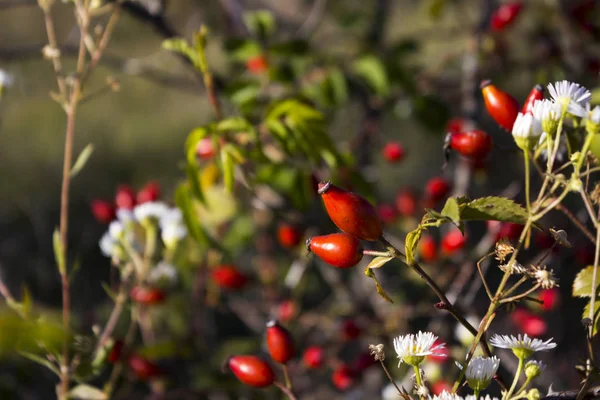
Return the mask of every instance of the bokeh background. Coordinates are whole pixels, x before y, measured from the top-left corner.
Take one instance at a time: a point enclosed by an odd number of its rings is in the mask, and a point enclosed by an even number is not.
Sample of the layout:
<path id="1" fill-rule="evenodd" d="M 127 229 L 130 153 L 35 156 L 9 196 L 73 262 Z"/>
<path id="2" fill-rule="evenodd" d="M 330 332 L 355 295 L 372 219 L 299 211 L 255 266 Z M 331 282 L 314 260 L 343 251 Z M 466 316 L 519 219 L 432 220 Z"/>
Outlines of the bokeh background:
<path id="1" fill-rule="evenodd" d="M 399 189 L 412 186 L 419 192 L 429 177 L 453 172 L 440 172 L 443 161 L 442 145 L 446 124 L 454 116 L 468 119 L 492 135 L 496 147 L 483 172 L 475 174 L 466 195 L 499 194 L 513 181 L 520 181 L 522 170 L 510 138 L 484 112 L 478 86 L 482 79 L 489 78 L 523 102 L 533 85 L 566 78 L 592 88 L 599 86 L 600 48 L 600 6 L 597 1 L 524 0 L 524 11 L 508 29 L 492 33 L 488 19 L 502 1 L 308 0 L 147 0 L 125 3 L 125 10 L 105 55 L 88 86 L 100 87 L 108 75 L 119 81 L 119 90 L 102 92 L 85 103 L 79 110 L 75 145 L 76 153 L 92 142 L 95 152 L 83 171 L 73 181 L 69 248 L 82 266 L 72 286 L 73 305 L 80 327 L 94 322 L 107 298 L 100 282 L 110 280 L 108 262 L 96 246 L 104 228 L 94 221 L 88 205 L 93 198 L 111 198 L 118 184 L 126 183 L 138 188 L 151 179 L 159 181 L 168 200 L 182 177 L 183 143 L 190 130 L 211 121 L 212 113 L 199 76 L 178 56 L 160 48 L 163 40 L 174 35 L 189 38 L 204 23 L 211 31 L 208 53 L 210 64 L 221 86 L 230 77 L 249 75 L 242 64 L 231 59 L 224 47 L 228 40 L 248 34 L 239 16 L 246 10 L 269 9 L 276 17 L 278 38 L 307 37 L 312 51 L 343 66 L 367 51 L 388 59 L 394 82 L 392 97 L 375 113 L 377 125 L 367 148 L 355 149 L 355 157 L 364 159 L 362 173 L 376 188 L 377 203 L 392 203 Z M 39 306 L 58 309 L 60 302 L 60 282 L 54 263 L 51 239 L 58 217 L 65 120 L 63 111 L 48 95 L 57 88 L 51 65 L 40 53 L 47 40 L 42 15 L 34 0 L 0 0 L 0 68 L 13 76 L 13 84 L 4 90 L 0 103 L 0 274 L 12 293 L 19 293 L 25 285 Z M 571 365 L 583 356 L 582 347 L 570 346 L 583 338 L 577 329 L 582 303 L 569 301 L 570 283 L 576 271 L 573 251 L 561 259 L 562 308 L 548 317 L 551 333 L 568 345 L 555 355 L 565 354 L 565 363 L 557 361 L 549 380 L 570 388 L 578 378 Z M 0 391 L 2 398 L 53 398 L 53 377 L 42 368 L 12 356 L 0 362 Z M 328 113 L 328 131 L 342 147 L 361 134 L 370 111 L 363 95 L 352 93 L 346 102 Z M 67 67 L 73 68 L 78 33 L 69 4 L 58 3 L 54 8 L 58 37 Z M 388 140 L 400 141 L 408 153 L 401 164 L 389 164 L 381 155 L 381 149 Z M 225 112 L 235 112 L 235 106 L 224 102 Z M 484 309 L 484 303 L 471 305 L 474 310 Z M 476 225 L 473 237 L 485 227 Z"/>

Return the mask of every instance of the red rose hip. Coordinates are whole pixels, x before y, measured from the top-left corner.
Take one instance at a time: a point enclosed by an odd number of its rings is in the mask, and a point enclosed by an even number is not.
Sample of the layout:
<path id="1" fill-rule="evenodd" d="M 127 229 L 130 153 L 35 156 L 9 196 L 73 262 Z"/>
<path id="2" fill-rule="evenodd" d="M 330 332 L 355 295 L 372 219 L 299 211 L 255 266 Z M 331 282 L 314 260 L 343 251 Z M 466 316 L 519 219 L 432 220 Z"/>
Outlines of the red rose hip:
<path id="1" fill-rule="evenodd" d="M 302 230 L 298 227 L 294 225 L 287 223 L 283 223 L 278 226 L 277 235 L 278 241 L 282 247 L 290 249 L 295 247 L 301 243 L 303 234 Z"/>
<path id="2" fill-rule="evenodd" d="M 233 356 L 228 359 L 227 364 L 238 380 L 247 385 L 252 387 L 261 388 L 269 386 L 274 382 L 275 376 L 272 369 L 266 361 L 259 357 L 247 355 L 240 355 L 238 356 Z"/>
<path id="3" fill-rule="evenodd" d="M 160 198 L 161 190 L 160 186 L 157 182 L 153 181 L 148 183 L 137 193 L 136 200 L 136 204 L 143 204 L 143 203 L 156 201 Z"/>
<path id="4" fill-rule="evenodd" d="M 307 368 L 312 369 L 320 368 L 323 364 L 325 356 L 325 352 L 323 348 L 318 346 L 311 346 L 306 349 L 303 354 L 302 359 L 303 363 Z"/>
<path id="5" fill-rule="evenodd" d="M 236 290 L 240 289 L 245 286 L 248 281 L 248 278 L 238 270 L 235 266 L 231 265 L 219 265 L 213 269 L 211 276 L 212 279 L 219 287 L 231 290 Z"/>
<path id="6" fill-rule="evenodd" d="M 448 255 L 452 255 L 463 248 L 466 242 L 466 238 L 459 229 L 453 229 L 445 234 L 442 240 L 441 246 L 444 253 Z"/>
<path id="7" fill-rule="evenodd" d="M 337 389 L 343 391 L 347 390 L 354 384 L 355 378 L 355 373 L 349 366 L 343 365 L 336 369 L 333 373 L 332 378 L 332 382 Z"/>
<path id="8" fill-rule="evenodd" d="M 445 198 L 448 194 L 451 188 L 449 183 L 445 179 L 441 177 L 434 177 L 429 180 L 426 185 L 425 190 L 425 194 L 428 200 L 430 200 L 435 203 L 436 203 Z"/>
<path id="9" fill-rule="evenodd" d="M 417 208 L 417 198 L 413 191 L 409 189 L 406 189 L 399 192 L 396 197 L 395 202 L 396 208 L 399 214 L 406 217 L 415 215 Z"/>
<path id="10" fill-rule="evenodd" d="M 520 1 L 511 1 L 503 4 L 496 9 L 492 14 L 490 21 L 491 30 L 496 32 L 500 32 L 513 23 L 517 17 L 522 11 L 523 5 Z"/>
<path id="11" fill-rule="evenodd" d="M 161 290 L 156 288 L 152 288 L 141 286 L 137 286 L 132 289 L 130 294 L 133 301 L 140 304 L 147 305 L 152 305 L 160 303 L 165 299 L 165 293 Z"/>
<path id="12" fill-rule="evenodd" d="M 452 134 L 448 134 L 446 138 L 445 150 L 447 152 L 451 149 L 468 158 L 476 160 L 485 159 L 491 150 L 492 148 L 492 141 L 490 136 L 486 132 L 479 130 L 473 130 Z"/>
<path id="13" fill-rule="evenodd" d="M 295 355 L 295 347 L 293 338 L 288 330 L 280 325 L 277 321 L 268 321 L 267 326 L 266 339 L 268 351 L 272 359 L 277 362 L 283 364 L 287 363 Z"/>
<path id="14" fill-rule="evenodd" d="M 401 161 L 404 157 L 405 152 L 404 148 L 400 143 L 394 142 L 389 142 L 384 146 L 383 151 L 383 155 L 385 159 L 389 162 L 393 163 Z"/>
<path id="15" fill-rule="evenodd" d="M 147 380 L 155 377 L 161 374 L 161 370 L 157 365 L 143 357 L 138 355 L 133 354 L 128 359 L 128 366 L 140 380 Z"/>
<path id="16" fill-rule="evenodd" d="M 541 84 L 537 84 L 531 91 L 526 100 L 521 111 L 524 114 L 532 112 L 534 103 L 539 100 L 542 100 L 544 97 L 544 88 Z"/>
<path id="17" fill-rule="evenodd" d="M 110 202 L 103 200 L 97 199 L 92 201 L 90 207 L 93 215 L 98 222 L 103 224 L 107 224 L 111 222 L 115 217 L 115 209 L 114 205 Z"/>
<path id="18" fill-rule="evenodd" d="M 508 93 L 499 89 L 488 80 L 481 83 L 481 88 L 486 108 L 491 117 L 504 129 L 510 132 L 516 119 L 520 109 L 519 103 Z"/>
<path id="19" fill-rule="evenodd" d="M 258 75 L 264 73 L 269 67 L 267 59 L 264 55 L 261 55 L 249 58 L 246 62 L 246 69 L 253 74 Z"/>
<path id="20" fill-rule="evenodd" d="M 316 236 L 307 240 L 307 249 L 329 264 L 339 268 L 349 268 L 359 263 L 363 256 L 363 250 L 360 241 L 353 236 L 343 233 L 329 234 L 331 235 Z"/>
<path id="21" fill-rule="evenodd" d="M 115 204 L 117 208 L 128 209 L 130 210 L 134 208 L 136 204 L 135 194 L 133 190 L 130 186 L 126 185 L 118 185 L 117 192 L 115 196 Z"/>
<path id="22" fill-rule="evenodd" d="M 382 224 L 375 207 L 360 195 L 344 190 L 328 182 L 320 182 L 318 186 L 318 194 L 320 194 L 324 202 L 327 212 L 331 219 L 338 228 L 344 232 L 362 240 L 375 241 L 382 237 Z"/>

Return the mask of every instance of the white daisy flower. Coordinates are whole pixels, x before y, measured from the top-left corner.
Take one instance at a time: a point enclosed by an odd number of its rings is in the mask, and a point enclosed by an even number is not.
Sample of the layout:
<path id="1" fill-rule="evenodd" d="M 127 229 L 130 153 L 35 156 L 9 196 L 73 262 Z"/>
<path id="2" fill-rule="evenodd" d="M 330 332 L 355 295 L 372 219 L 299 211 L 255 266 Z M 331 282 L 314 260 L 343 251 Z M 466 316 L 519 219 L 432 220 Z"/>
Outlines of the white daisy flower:
<path id="1" fill-rule="evenodd" d="M 546 366 L 543 362 L 535 360 L 529 360 L 525 365 L 525 369 L 524 367 L 526 377 L 530 379 L 533 379 L 541 375 L 541 373 L 545 370 Z"/>
<path id="2" fill-rule="evenodd" d="M 106 232 L 101 238 L 99 242 L 99 246 L 101 251 L 104 255 L 108 257 L 112 257 L 117 247 L 117 242 L 113 236 L 108 232 Z"/>
<path id="3" fill-rule="evenodd" d="M 169 210 L 168 206 L 164 202 L 157 201 L 153 202 L 148 202 L 138 205 L 134 208 L 133 213 L 136 219 L 141 222 L 142 221 L 150 219 L 160 220 L 163 215 Z"/>
<path id="4" fill-rule="evenodd" d="M 592 110 L 590 104 L 587 104 L 585 111 L 585 117 L 584 115 L 585 122 L 585 126 L 588 133 L 593 134 L 600 134 L 600 105 L 596 105 Z"/>
<path id="5" fill-rule="evenodd" d="M 164 226 L 169 225 L 175 223 L 181 223 L 183 220 L 183 216 L 181 210 L 177 208 L 170 208 L 164 212 L 161 216 L 159 221 L 161 228 L 164 228 Z"/>
<path id="6" fill-rule="evenodd" d="M 120 239 L 123 233 L 124 229 L 123 224 L 119 221 L 115 220 L 115 221 L 110 222 L 108 231 L 111 236 L 117 241 Z"/>
<path id="7" fill-rule="evenodd" d="M 465 400 L 499 400 L 497 397 L 492 397 L 488 395 L 482 396 L 479 397 L 479 399 L 474 395 L 469 395 L 465 397 Z"/>
<path id="8" fill-rule="evenodd" d="M 540 121 L 543 131 L 553 136 L 556 132 L 562 112 L 560 104 L 547 99 L 540 100 L 536 100 L 533 105 L 532 114 L 536 120 Z M 542 140 L 543 136 L 539 139 Z"/>
<path id="9" fill-rule="evenodd" d="M 429 397 L 430 400 L 464 400 L 462 396 L 455 394 L 452 393 L 445 390 L 439 394 L 432 397 Z"/>
<path id="10" fill-rule="evenodd" d="M 135 220 L 135 217 L 132 211 L 128 209 L 122 208 L 120 208 L 116 210 L 116 218 L 124 224 Z"/>
<path id="11" fill-rule="evenodd" d="M 531 338 L 526 334 L 522 336 L 520 333 L 517 337 L 506 335 L 499 335 L 495 334 L 490 340 L 490 343 L 495 347 L 500 348 L 511 349 L 516 356 L 521 359 L 525 359 L 531 356 L 534 352 L 543 351 L 547 351 L 556 347 L 556 343 L 552 342 L 553 338 L 544 341 L 535 338 Z"/>
<path id="12" fill-rule="evenodd" d="M 188 232 L 186 226 L 180 223 L 170 223 L 170 224 L 163 226 L 161 230 L 161 237 L 163 242 L 167 248 L 174 248 L 182 239 L 186 237 Z"/>
<path id="13" fill-rule="evenodd" d="M 417 366 L 424 360 L 425 356 L 431 355 L 444 356 L 446 355 L 443 353 L 439 353 L 436 351 L 443 349 L 445 345 L 443 344 L 433 345 L 438 338 L 432 332 L 423 332 L 419 331 L 416 335 L 414 334 L 403 335 L 396 337 L 393 341 L 394 347 L 399 359 L 399 367 L 404 362 L 413 366 Z"/>
<path id="14" fill-rule="evenodd" d="M 465 374 L 468 384 L 473 390 L 480 391 L 487 388 L 498 369 L 500 361 L 496 356 L 490 357 L 483 357 L 479 356 L 471 360 L 467 366 Z"/>
<path id="15" fill-rule="evenodd" d="M 525 151 L 533 149 L 538 142 L 543 132 L 541 122 L 534 118 L 533 114 L 527 113 L 528 114 L 519 113 L 513 125 L 512 134 L 515 141 L 518 147 Z"/>
<path id="16" fill-rule="evenodd" d="M 168 263 L 164 262 L 160 262 L 151 270 L 148 276 L 149 281 L 154 284 L 161 283 L 165 283 L 170 285 L 174 285 L 177 281 L 177 272 L 176 268 L 172 265 Z"/>
<path id="17" fill-rule="evenodd" d="M 554 100 L 556 102 L 563 106 L 568 105 L 568 112 L 581 117 L 585 106 L 589 103 L 591 96 L 590 91 L 578 84 L 563 80 L 552 84 L 548 84 L 548 89 L 549 93 Z"/>

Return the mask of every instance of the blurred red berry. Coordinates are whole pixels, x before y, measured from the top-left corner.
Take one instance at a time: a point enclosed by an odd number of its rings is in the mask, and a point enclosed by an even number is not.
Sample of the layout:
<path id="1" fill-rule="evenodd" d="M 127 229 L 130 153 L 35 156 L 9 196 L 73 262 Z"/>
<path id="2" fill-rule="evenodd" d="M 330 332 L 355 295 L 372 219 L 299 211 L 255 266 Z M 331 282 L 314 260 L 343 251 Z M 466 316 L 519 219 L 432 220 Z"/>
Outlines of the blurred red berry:
<path id="1" fill-rule="evenodd" d="M 156 288 L 152 288 L 141 286 L 137 286 L 132 289 L 130 294 L 133 301 L 140 304 L 148 305 L 152 305 L 160 303 L 165 299 L 165 293 L 161 290 Z"/>
<path id="2" fill-rule="evenodd" d="M 215 153 L 214 146 L 212 138 L 208 137 L 204 137 L 197 142 L 196 147 L 196 153 L 197 157 L 203 160 L 209 160 L 213 158 Z"/>
<path id="3" fill-rule="evenodd" d="M 126 185 L 118 185 L 117 192 L 115 198 L 115 204 L 117 208 L 122 209 L 126 209 L 131 210 L 135 207 L 136 203 L 135 194 L 133 190 L 130 186 Z"/>
<path id="4" fill-rule="evenodd" d="M 519 224 L 508 222 L 501 222 L 498 230 L 496 236 L 496 240 L 503 238 L 505 238 L 511 241 L 516 240 L 519 238 L 523 230 L 524 226 Z M 488 224 L 488 227 L 492 225 L 493 224 Z M 493 221 L 496 222 L 498 221 Z"/>
<path id="5" fill-rule="evenodd" d="M 398 215 L 396 208 L 393 205 L 389 204 L 380 204 L 377 209 L 379 216 L 381 220 L 384 224 L 388 224 L 394 222 L 396 219 Z"/>
<path id="6" fill-rule="evenodd" d="M 538 337 L 545 334 L 547 330 L 547 324 L 543 318 L 527 310 L 523 309 L 518 309 L 510 314 L 512 320 L 519 329 L 524 333 L 530 336 L 534 337 Z"/>
<path id="7" fill-rule="evenodd" d="M 553 288 L 549 289 L 544 289 L 539 292 L 538 298 L 544 302 L 541 304 L 541 308 L 545 311 L 550 311 L 555 309 L 558 305 L 560 301 L 560 292 L 558 288 Z"/>
<path id="8" fill-rule="evenodd" d="M 277 306 L 277 312 L 278 320 L 285 322 L 291 321 L 295 317 L 297 312 L 296 310 L 296 306 L 295 302 L 291 299 L 285 299 L 280 302 Z"/>
<path id="9" fill-rule="evenodd" d="M 319 346 L 312 346 L 307 348 L 304 352 L 302 357 L 303 363 L 306 367 L 306 368 L 313 369 L 319 368 L 323 365 L 325 357 L 325 352 L 323 348 Z"/>
<path id="10" fill-rule="evenodd" d="M 97 199 L 92 201 L 90 206 L 93 215 L 97 222 L 104 224 L 110 223 L 115 217 L 115 208 L 113 204 L 109 202 L 104 200 Z"/>
<path id="11" fill-rule="evenodd" d="M 108 355 L 107 360 L 109 363 L 114 364 L 118 362 L 121 358 L 123 354 L 124 344 L 125 343 L 121 340 L 116 340 L 113 345 Z"/>
<path id="12" fill-rule="evenodd" d="M 441 177 L 433 177 L 426 183 L 425 192 L 426 197 L 430 200 L 436 203 L 443 199 L 448 195 L 451 188 L 449 183 L 445 179 Z"/>
<path id="13" fill-rule="evenodd" d="M 521 12 L 523 8 L 523 4 L 519 1 L 510 1 L 512 2 L 507 2 L 499 6 L 492 14 L 490 22 L 491 30 L 496 32 L 500 32 L 513 23 L 517 17 Z"/>
<path id="14" fill-rule="evenodd" d="M 575 248 L 575 261 L 581 266 L 588 266 L 594 264 L 595 250 L 592 246 L 586 245 L 582 245 Z"/>
<path id="15" fill-rule="evenodd" d="M 453 385 L 446 381 L 442 380 L 435 382 L 431 387 L 432 394 L 436 396 L 440 395 L 442 392 L 446 391 L 451 394 L 453 387 Z"/>
<path id="16" fill-rule="evenodd" d="M 237 356 L 233 356 L 228 359 L 227 364 L 236 377 L 243 383 L 249 386 L 260 388 L 269 386 L 275 381 L 275 375 L 269 364 L 260 357 L 247 355 L 241 355 Z"/>
<path id="17" fill-rule="evenodd" d="M 417 208 L 417 200 L 416 196 L 412 190 L 408 189 L 404 189 L 399 192 L 396 197 L 395 203 L 398 213 L 402 216 L 406 217 L 415 215 Z"/>
<path id="18" fill-rule="evenodd" d="M 269 67 L 267 59 L 264 55 L 261 55 L 249 58 L 246 62 L 246 67 L 251 74 L 259 75 L 267 71 Z"/>
<path id="19" fill-rule="evenodd" d="M 424 235 L 421 239 L 418 246 L 420 259 L 426 263 L 431 263 L 436 261 L 438 256 L 437 245 L 434 239 L 431 235 Z"/>
<path id="20" fill-rule="evenodd" d="M 128 366 L 140 380 L 147 380 L 159 376 L 161 372 L 160 368 L 152 362 L 141 356 L 133 354 L 128 359 Z"/>
<path id="21" fill-rule="evenodd" d="M 360 336 L 361 332 L 360 328 L 353 319 L 347 319 L 342 322 L 341 327 L 341 335 L 343 339 L 348 341 L 356 339 Z"/>
<path id="22" fill-rule="evenodd" d="M 553 237 L 549 234 L 544 232 L 536 232 L 534 237 L 534 241 L 536 245 L 539 249 L 550 249 L 555 243 L 555 241 Z M 556 251 L 559 247 L 555 247 Z"/>
<path id="23" fill-rule="evenodd" d="M 446 152 L 446 156 L 448 159 L 450 150 L 451 149 L 468 158 L 476 160 L 481 160 L 486 158 L 492 148 L 492 141 L 490 136 L 485 132 L 481 130 L 471 130 L 453 134 L 448 134 L 445 146 Z"/>
<path id="24" fill-rule="evenodd" d="M 275 321 L 269 321 L 267 324 L 266 338 L 267 346 L 269 354 L 273 360 L 279 363 L 284 364 L 294 357 L 295 351 L 295 347 L 293 338 L 289 331 Z"/>
<path id="25" fill-rule="evenodd" d="M 448 357 L 450 352 L 448 348 L 447 347 L 443 347 L 443 348 L 437 350 L 435 354 L 431 355 L 427 355 L 426 359 L 439 364 L 447 362 L 450 358 Z M 443 344 L 443 342 L 439 339 L 434 342 L 434 347 Z"/>
<path id="26" fill-rule="evenodd" d="M 286 223 L 282 223 L 278 226 L 277 235 L 278 241 L 282 247 L 290 249 L 295 247 L 299 245 L 302 241 L 303 237 L 303 231 L 297 226 L 292 224 Z"/>
<path id="27" fill-rule="evenodd" d="M 354 384 L 355 380 L 355 373 L 350 367 L 345 365 L 342 365 L 334 370 L 332 377 L 332 382 L 337 389 L 341 391 L 344 391 L 348 389 Z"/>
<path id="28" fill-rule="evenodd" d="M 538 100 L 542 100 L 544 97 L 544 87 L 540 84 L 536 84 L 529 94 L 525 102 L 521 111 L 524 114 L 532 112 L 534 103 Z"/>
<path id="29" fill-rule="evenodd" d="M 462 118 L 456 117 L 451 119 L 450 119 L 446 125 L 446 132 L 451 134 L 458 133 L 462 132 L 466 130 L 470 124 L 468 120 Z"/>
<path id="30" fill-rule="evenodd" d="M 211 276 L 212 280 L 220 287 L 226 289 L 232 290 L 236 290 L 240 289 L 245 286 L 248 281 L 248 278 L 238 270 L 235 266 L 231 265 L 220 265 L 213 268 Z"/>
<path id="31" fill-rule="evenodd" d="M 373 355 L 368 352 L 362 352 L 353 361 L 351 369 L 357 373 L 359 373 L 372 366 L 376 364 L 376 360 L 375 360 Z"/>
<path id="32" fill-rule="evenodd" d="M 486 108 L 489 114 L 501 127 L 510 132 L 517 117 L 520 109 L 519 103 L 508 93 L 501 90 L 491 83 L 492 82 L 488 80 L 481 83 L 481 88 Z"/>
<path id="33" fill-rule="evenodd" d="M 462 232 L 458 229 L 452 229 L 445 234 L 442 239 L 441 247 L 443 252 L 448 255 L 451 255 L 462 249 L 465 245 L 466 239 Z"/>
<path id="34" fill-rule="evenodd" d="M 383 151 L 383 155 L 385 159 L 389 162 L 393 163 L 401 161 L 404 157 L 405 153 L 404 147 L 400 143 L 394 142 L 389 142 L 384 146 Z"/>
<path id="35" fill-rule="evenodd" d="M 161 194 L 161 190 L 160 186 L 158 182 L 153 181 L 148 183 L 137 193 L 136 200 L 137 204 L 143 204 L 143 203 L 156 201 L 160 198 Z"/>

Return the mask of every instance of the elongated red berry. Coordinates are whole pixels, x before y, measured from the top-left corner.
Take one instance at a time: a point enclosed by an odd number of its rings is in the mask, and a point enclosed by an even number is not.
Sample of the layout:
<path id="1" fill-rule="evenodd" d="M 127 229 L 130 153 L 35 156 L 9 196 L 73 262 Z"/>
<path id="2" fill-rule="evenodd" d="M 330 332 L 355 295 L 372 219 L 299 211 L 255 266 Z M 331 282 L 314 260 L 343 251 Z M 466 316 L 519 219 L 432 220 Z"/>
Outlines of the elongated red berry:
<path id="1" fill-rule="evenodd" d="M 273 360 L 279 363 L 284 364 L 294 357 L 295 353 L 295 347 L 293 338 L 289 331 L 278 323 L 279 322 L 273 320 L 267 323 L 266 340 L 269 354 Z"/>
<path id="2" fill-rule="evenodd" d="M 140 380 L 147 380 L 159 376 L 161 373 L 161 369 L 157 365 L 143 357 L 139 355 L 133 354 L 128 359 L 128 366 Z"/>
<path id="3" fill-rule="evenodd" d="M 228 359 L 227 364 L 238 380 L 247 385 L 252 387 L 261 388 L 269 386 L 274 382 L 275 376 L 272 369 L 268 363 L 258 356 L 244 355 L 239 355 L 237 356 L 233 356 Z"/>
<path id="4" fill-rule="evenodd" d="M 477 160 L 486 158 L 492 148 L 492 141 L 490 136 L 485 132 L 481 130 L 472 130 L 453 134 L 449 133 L 446 139 L 445 147 L 447 150 L 451 149 L 468 158 Z"/>
<path id="5" fill-rule="evenodd" d="M 249 58 L 246 62 L 246 67 L 251 74 L 259 75 L 265 72 L 269 67 L 267 59 L 264 55 L 261 55 Z"/>
<path id="6" fill-rule="evenodd" d="M 231 290 L 236 290 L 240 289 L 245 286 L 248 281 L 248 278 L 238 270 L 235 266 L 227 264 L 228 265 L 220 265 L 214 268 L 211 275 L 212 279 L 219 287 Z"/>
<path id="7" fill-rule="evenodd" d="M 400 143 L 394 142 L 389 142 L 384 146 L 383 151 L 383 155 L 386 160 L 391 163 L 400 162 L 404 158 L 405 152 L 404 147 Z"/>
<path id="8" fill-rule="evenodd" d="M 444 253 L 448 255 L 452 255 L 463 248 L 466 242 L 466 238 L 459 229 L 453 229 L 445 234 L 442 240 L 441 246 Z"/>
<path id="9" fill-rule="evenodd" d="M 351 235 L 344 233 L 337 233 L 326 235 L 313 237 L 307 240 L 307 250 L 313 253 L 329 264 L 339 268 L 349 268 L 359 263 L 363 256 L 363 250 L 360 241 Z"/>
<path id="10" fill-rule="evenodd" d="M 161 189 L 159 183 L 155 181 L 151 181 L 144 186 L 137 194 L 136 199 L 136 204 L 143 204 L 143 203 L 156 201 L 160 198 L 161 194 Z"/>
<path id="11" fill-rule="evenodd" d="M 448 195 L 451 188 L 449 183 L 442 177 L 434 177 L 429 180 L 426 184 L 425 191 L 426 198 L 434 203 L 438 202 L 444 199 Z"/>
<path id="12" fill-rule="evenodd" d="M 98 222 L 103 224 L 107 224 L 111 222 L 115 217 L 115 209 L 114 205 L 110 202 L 103 200 L 97 199 L 91 201 L 90 207 L 93 215 Z"/>
<path id="13" fill-rule="evenodd" d="M 421 238 L 418 246 L 420 259 L 426 263 L 431 263 L 437 260 L 438 254 L 437 245 L 434 239 L 431 235 L 426 235 Z"/>
<path id="14" fill-rule="evenodd" d="M 350 367 L 345 365 L 342 365 L 334 370 L 332 377 L 332 382 L 337 389 L 341 391 L 344 391 L 350 388 L 354 383 L 356 378 L 356 374 Z"/>
<path id="15" fill-rule="evenodd" d="M 107 360 L 109 363 L 114 364 L 118 362 L 121 358 L 123 354 L 124 346 L 124 342 L 121 340 L 116 340 L 113 345 L 108 355 Z"/>
<path id="16" fill-rule="evenodd" d="M 157 304 L 162 302 L 165 298 L 165 294 L 162 290 L 155 288 L 151 288 L 143 286 L 137 286 L 132 289 L 130 294 L 133 301 L 140 304 L 149 305 Z"/>
<path id="17" fill-rule="evenodd" d="M 488 80 L 481 83 L 481 88 L 486 108 L 491 117 L 504 129 L 510 132 L 517 117 L 520 109 L 519 103 L 508 93 L 499 89 Z"/>
<path id="18" fill-rule="evenodd" d="M 318 192 L 321 196 L 324 202 L 327 212 L 331 219 L 338 228 L 344 232 L 362 240 L 375 241 L 382 237 L 382 224 L 375 207 L 360 195 L 344 190 L 328 182 L 319 182 Z"/>
<path id="19" fill-rule="evenodd" d="M 404 189 L 399 192 L 396 196 L 395 203 L 398 213 L 402 216 L 406 217 L 415 215 L 417 208 L 417 198 L 413 190 L 408 189 Z"/>
<path id="20" fill-rule="evenodd" d="M 453 133 L 459 133 L 464 131 L 468 129 L 468 127 L 470 124 L 468 120 L 458 117 L 456 117 L 449 120 L 446 125 L 446 132 Z"/>
<path id="21" fill-rule="evenodd" d="M 213 141 L 210 137 L 206 137 L 199 140 L 196 145 L 196 154 L 200 159 L 205 160 L 209 160 L 213 158 L 215 153 Z"/>
<path id="22" fill-rule="evenodd" d="M 303 354 L 302 359 L 303 363 L 306 368 L 313 369 L 319 368 L 323 365 L 325 357 L 325 352 L 323 348 L 319 346 L 311 346 L 306 349 Z"/>
<path id="23" fill-rule="evenodd" d="M 536 84 L 529 94 L 523 105 L 521 112 L 524 114 L 532 112 L 535 101 L 544 99 L 544 87 L 540 84 Z"/>
<path id="24" fill-rule="evenodd" d="M 295 247 L 301 243 L 303 236 L 303 232 L 301 228 L 293 224 L 287 223 L 281 223 L 278 227 L 277 233 L 277 237 L 278 241 L 282 247 L 290 249 Z"/>
<path id="25" fill-rule="evenodd" d="M 499 32 L 503 30 L 514 22 L 517 17 L 521 12 L 523 8 L 523 4 L 519 1 L 511 1 L 503 4 L 499 7 L 493 12 L 491 17 L 490 24 L 492 31 Z"/>
<path id="26" fill-rule="evenodd" d="M 115 198 L 115 204 L 117 208 L 128 209 L 130 210 L 134 208 L 136 204 L 135 194 L 133 190 L 130 186 L 126 185 L 118 185 L 117 192 Z"/>

